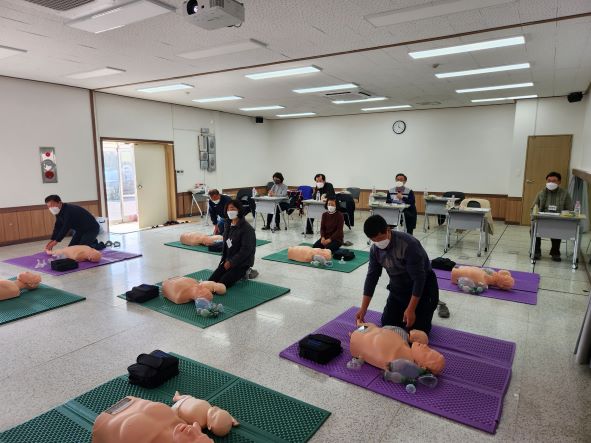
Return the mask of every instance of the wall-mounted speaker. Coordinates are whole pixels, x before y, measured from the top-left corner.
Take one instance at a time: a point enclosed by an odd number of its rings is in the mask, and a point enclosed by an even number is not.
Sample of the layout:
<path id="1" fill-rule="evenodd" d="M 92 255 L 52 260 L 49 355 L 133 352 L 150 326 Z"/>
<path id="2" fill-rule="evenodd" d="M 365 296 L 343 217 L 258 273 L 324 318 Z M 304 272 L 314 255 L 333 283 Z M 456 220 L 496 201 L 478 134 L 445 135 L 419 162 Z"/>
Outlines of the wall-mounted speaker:
<path id="1" fill-rule="evenodd" d="M 580 92 L 575 92 L 568 94 L 567 98 L 569 103 L 577 102 L 581 101 L 583 97 L 583 93 L 579 91 Z"/>
<path id="2" fill-rule="evenodd" d="M 262 117 L 259 116 L 255 117 L 255 122 L 259 124 L 265 123 L 264 122 L 264 118 Z"/>

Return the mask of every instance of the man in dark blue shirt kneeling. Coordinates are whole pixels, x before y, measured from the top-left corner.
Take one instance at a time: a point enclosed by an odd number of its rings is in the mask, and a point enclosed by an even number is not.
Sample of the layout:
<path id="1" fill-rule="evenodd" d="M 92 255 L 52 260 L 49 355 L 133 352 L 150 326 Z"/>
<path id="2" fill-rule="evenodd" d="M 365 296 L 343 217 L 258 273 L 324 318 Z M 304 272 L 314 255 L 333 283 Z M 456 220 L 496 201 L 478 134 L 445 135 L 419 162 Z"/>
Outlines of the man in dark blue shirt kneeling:
<path id="1" fill-rule="evenodd" d="M 94 216 L 87 210 L 79 206 L 71 204 L 63 203 L 58 195 L 50 195 L 44 199 L 51 213 L 56 216 L 56 220 L 51 238 L 45 248 L 47 250 L 52 250 L 55 245 L 63 240 L 70 230 L 75 231 L 68 246 L 81 245 L 86 245 L 98 249 L 104 248 L 104 244 L 99 246 L 97 239 L 100 227 Z"/>
<path id="2" fill-rule="evenodd" d="M 439 295 L 437 280 L 426 252 L 418 240 L 409 234 L 390 230 L 384 218 L 378 215 L 373 215 L 366 220 L 364 226 L 364 232 L 372 241 L 368 270 L 365 282 L 362 303 L 361 307 L 355 317 L 362 323 L 384 267 L 390 278 L 390 282 L 387 287 L 389 294 L 382 316 L 382 326 L 389 325 L 401 327 L 408 330 L 415 329 L 421 330 L 428 334 L 431 330 L 433 314 L 438 305 Z"/>

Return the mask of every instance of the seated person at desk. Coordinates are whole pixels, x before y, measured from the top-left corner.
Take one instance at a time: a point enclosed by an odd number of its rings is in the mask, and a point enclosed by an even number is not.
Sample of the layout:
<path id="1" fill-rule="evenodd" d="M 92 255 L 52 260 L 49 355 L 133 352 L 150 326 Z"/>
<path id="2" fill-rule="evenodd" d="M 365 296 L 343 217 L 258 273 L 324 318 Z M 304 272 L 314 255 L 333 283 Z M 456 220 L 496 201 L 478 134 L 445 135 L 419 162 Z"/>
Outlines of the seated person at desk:
<path id="1" fill-rule="evenodd" d="M 61 199 L 58 195 L 50 195 L 45 198 L 45 202 L 49 210 L 56 218 L 56 219 L 51 239 L 45 247 L 45 251 L 51 251 L 55 245 L 63 240 L 70 230 L 75 231 L 68 246 L 85 245 L 97 249 L 104 249 L 104 243 L 98 243 L 97 238 L 100 227 L 94 216 L 87 210 L 79 206 L 71 204 L 63 203 Z"/>
<path id="2" fill-rule="evenodd" d="M 209 215 L 213 225 L 214 225 L 213 235 L 223 235 L 225 222 L 225 207 L 231 199 L 228 195 L 221 195 L 217 189 L 211 189 L 208 193 L 210 198 L 208 203 L 209 207 Z"/>
<path id="3" fill-rule="evenodd" d="M 536 206 L 540 212 L 555 212 L 560 213 L 564 210 L 573 210 L 573 203 L 570 195 L 565 189 L 560 188 L 561 180 L 561 174 L 553 171 L 546 176 L 546 184 L 544 189 L 538 193 L 533 206 Z M 560 251 L 561 239 L 551 239 L 551 247 L 550 254 L 553 261 L 561 262 Z M 537 260 L 541 259 L 541 238 L 537 237 L 535 243 L 534 259 Z"/>
<path id="4" fill-rule="evenodd" d="M 368 270 L 365 282 L 361 308 L 357 312 L 356 316 L 357 322 L 364 323 L 364 318 L 382 272 L 382 268 L 385 268 L 390 280 L 388 287 L 389 293 L 381 319 L 382 326 L 391 325 L 407 329 L 405 330 L 417 329 L 429 334 L 431 327 L 433 314 L 438 305 L 439 295 L 437 279 L 433 271 L 427 254 L 418 240 L 408 234 L 392 230 L 388 226 L 384 218 L 378 215 L 372 215 L 364 222 L 364 232 L 373 242 L 370 251 Z"/>
<path id="5" fill-rule="evenodd" d="M 268 196 L 273 197 L 287 197 L 288 191 L 288 187 L 284 183 L 284 178 L 281 172 L 277 172 L 273 174 L 273 180 L 274 184 L 268 192 Z M 276 208 L 275 221 L 275 229 L 280 229 L 280 211 L 287 211 L 289 207 L 289 202 L 283 201 L 278 204 Z M 271 225 L 273 218 L 273 214 L 267 214 L 267 224 L 261 229 L 267 230 L 271 229 Z"/>
<path id="6" fill-rule="evenodd" d="M 244 211 L 241 203 L 237 200 L 232 200 L 226 205 L 227 218 L 223 236 L 223 248 L 221 260 L 218 267 L 209 278 L 208 280 L 224 284 L 228 289 L 249 273 L 249 278 L 253 278 L 252 273 L 256 271 L 250 269 L 254 264 L 256 245 L 256 238 L 254 228 L 244 219 Z"/>
<path id="7" fill-rule="evenodd" d="M 336 210 L 336 199 L 327 199 L 327 211 L 322 214 L 320 230 L 321 234 L 321 238 L 314 243 L 313 247 L 316 248 L 329 249 L 333 252 L 340 248 L 342 246 L 344 239 L 343 226 L 344 228 L 344 217 L 342 213 Z"/>
<path id="8" fill-rule="evenodd" d="M 335 198 L 335 192 L 332 183 L 326 182 L 326 178 L 325 174 L 319 173 L 314 176 L 315 186 L 313 192 L 312 199 L 325 201 L 329 198 Z M 313 234 L 313 227 L 314 219 L 307 218 L 307 221 L 305 234 Z"/>
<path id="9" fill-rule="evenodd" d="M 395 203 L 397 202 L 411 205 L 403 211 L 404 217 L 404 222 L 406 226 L 406 232 L 412 235 L 413 231 L 416 227 L 417 215 L 414 192 L 409 188 L 405 186 L 407 181 L 406 175 L 402 173 L 398 173 L 395 178 L 396 182 L 395 187 L 388 190 L 386 203 Z"/>

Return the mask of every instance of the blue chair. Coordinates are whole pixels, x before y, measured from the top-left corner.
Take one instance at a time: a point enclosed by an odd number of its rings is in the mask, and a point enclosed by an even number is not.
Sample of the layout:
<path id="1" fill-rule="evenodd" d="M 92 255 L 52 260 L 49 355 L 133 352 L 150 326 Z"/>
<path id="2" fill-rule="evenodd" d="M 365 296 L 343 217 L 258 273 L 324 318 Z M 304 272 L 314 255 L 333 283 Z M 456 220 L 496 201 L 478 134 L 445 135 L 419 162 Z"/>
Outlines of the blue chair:
<path id="1" fill-rule="evenodd" d="M 311 186 L 303 185 L 298 187 L 298 192 L 299 190 L 302 194 L 304 200 L 307 200 L 312 198 L 313 193 L 313 189 Z"/>

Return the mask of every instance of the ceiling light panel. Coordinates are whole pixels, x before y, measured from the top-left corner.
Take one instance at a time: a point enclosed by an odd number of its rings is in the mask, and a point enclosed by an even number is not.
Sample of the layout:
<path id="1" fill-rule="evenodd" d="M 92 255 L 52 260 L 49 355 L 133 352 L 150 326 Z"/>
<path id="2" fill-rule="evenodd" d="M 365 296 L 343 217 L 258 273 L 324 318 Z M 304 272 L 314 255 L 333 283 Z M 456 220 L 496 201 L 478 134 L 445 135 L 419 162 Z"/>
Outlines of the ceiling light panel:
<path id="1" fill-rule="evenodd" d="M 0 59 L 9 57 L 15 55 L 26 53 L 27 53 L 27 50 L 9 47 L 0 45 Z"/>
<path id="2" fill-rule="evenodd" d="M 523 96 L 506 97 L 500 98 L 495 98 L 479 99 L 475 99 L 471 100 L 472 103 L 491 102 L 497 101 L 512 100 L 527 99 L 536 98 L 539 96 L 537 95 L 525 95 Z"/>
<path id="3" fill-rule="evenodd" d="M 256 111 L 262 111 L 271 110 L 284 109 L 284 106 L 276 105 L 269 105 L 271 106 L 252 107 L 244 108 L 240 108 L 241 111 L 247 111 L 245 112 Z"/>
<path id="4" fill-rule="evenodd" d="M 459 71 L 443 73 L 438 73 L 434 75 L 438 78 L 447 78 L 463 76 L 477 75 L 491 73 L 508 71 L 515 70 L 526 69 L 530 68 L 530 63 L 522 63 L 520 64 L 506 65 L 493 67 L 481 68 L 471 70 Z"/>
<path id="5" fill-rule="evenodd" d="M 456 90 L 456 93 L 465 93 L 480 92 L 496 90 L 512 89 L 530 87 L 534 86 L 534 82 L 527 82 L 525 83 L 512 84 L 493 86 L 481 87 L 464 89 L 460 89 Z"/>
<path id="6" fill-rule="evenodd" d="M 225 101 L 234 101 L 243 99 L 243 97 L 237 96 L 224 96 L 220 97 L 216 97 L 197 99 L 192 100 L 193 102 L 202 103 L 222 102 Z"/>
<path id="7" fill-rule="evenodd" d="M 137 92 L 153 93 L 173 91 L 191 89 L 194 87 L 192 85 L 184 84 L 170 84 L 172 85 L 167 85 L 138 89 Z"/>
<path id="8" fill-rule="evenodd" d="M 78 79 L 86 79 L 90 78 L 120 74 L 126 72 L 125 70 L 109 67 L 105 67 L 107 68 L 103 68 L 91 71 L 68 75 L 67 78 Z"/>
<path id="9" fill-rule="evenodd" d="M 291 118 L 300 117 L 313 116 L 317 114 L 313 112 L 302 112 L 302 113 L 282 114 L 278 114 L 275 116 L 282 118 Z"/>
<path id="10" fill-rule="evenodd" d="M 297 75 L 320 72 L 322 70 L 314 66 L 308 66 L 306 67 L 302 67 L 283 70 L 265 72 L 261 73 L 248 74 L 244 76 L 253 80 L 257 80 L 290 76 Z"/>
<path id="11" fill-rule="evenodd" d="M 298 89 L 292 91 L 300 94 L 324 92 L 339 90 L 355 89 L 360 87 L 353 83 L 345 83 L 347 84 L 342 84 L 326 86 L 308 88 Z"/>
<path id="12" fill-rule="evenodd" d="M 158 2 L 157 0 L 136 0 L 129 3 L 94 14 L 70 21 L 67 25 L 75 28 L 94 33 L 100 33 L 115 29 L 156 16 L 170 12 L 175 10 L 175 8 L 166 4 Z"/>
<path id="13" fill-rule="evenodd" d="M 338 100 L 332 101 L 332 103 L 337 104 L 349 104 L 358 103 L 371 102 L 387 100 L 387 97 L 372 97 L 364 99 L 348 100 Z"/>
<path id="14" fill-rule="evenodd" d="M 241 52 L 262 48 L 266 48 L 266 44 L 253 39 L 214 47 L 209 47 L 206 49 L 199 50 L 178 54 L 178 56 L 188 59 L 200 59 Z"/>
<path id="15" fill-rule="evenodd" d="M 392 106 L 373 107 L 367 108 L 362 108 L 361 110 L 365 112 L 377 111 L 386 110 L 403 109 L 413 107 L 410 105 L 394 105 Z"/>
<path id="16" fill-rule="evenodd" d="M 488 41 L 460 45 L 429 50 L 409 52 L 409 55 L 414 59 L 418 59 L 434 57 L 446 55 L 463 53 L 497 48 L 510 46 L 521 45 L 525 44 L 525 39 L 522 35 L 517 37 L 513 37 Z"/>

